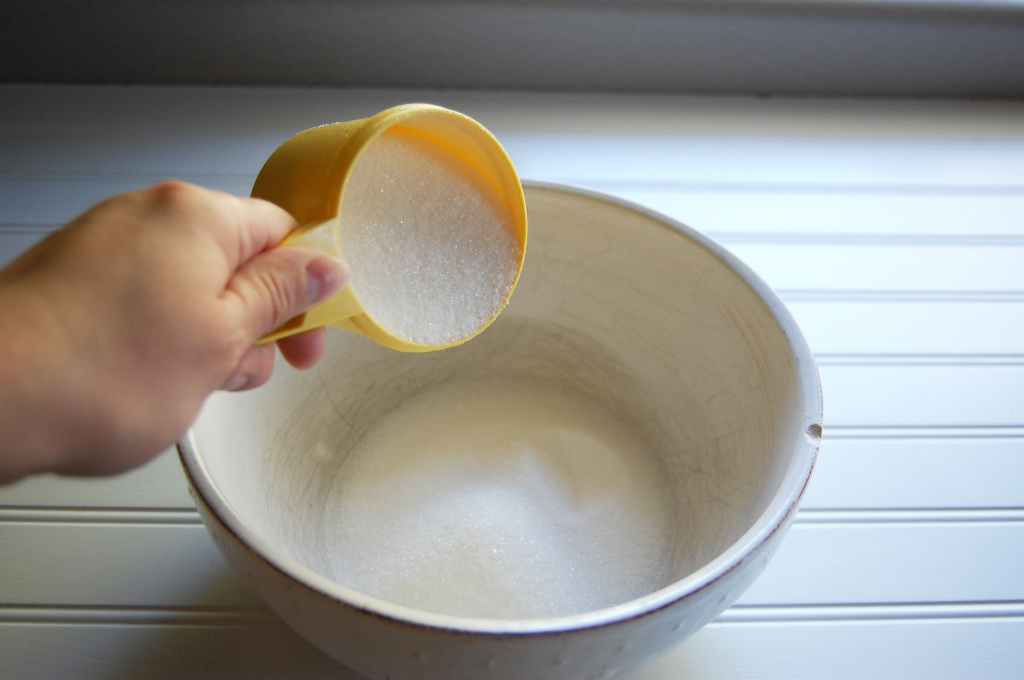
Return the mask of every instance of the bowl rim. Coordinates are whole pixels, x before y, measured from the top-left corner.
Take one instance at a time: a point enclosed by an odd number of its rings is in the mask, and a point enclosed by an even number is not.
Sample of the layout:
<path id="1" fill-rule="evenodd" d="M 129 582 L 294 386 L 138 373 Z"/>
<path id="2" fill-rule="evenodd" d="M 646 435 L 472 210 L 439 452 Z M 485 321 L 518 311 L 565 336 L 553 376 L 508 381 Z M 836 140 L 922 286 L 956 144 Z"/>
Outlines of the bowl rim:
<path id="1" fill-rule="evenodd" d="M 797 437 L 797 450 L 776 491 L 761 514 L 742 535 L 703 567 L 647 595 L 613 606 L 579 614 L 557 617 L 529 619 L 497 619 L 466 617 L 425 611 L 375 598 L 332 581 L 274 547 L 254 531 L 221 494 L 199 454 L 191 427 L 176 445 L 186 476 L 198 495 L 195 502 L 205 504 L 220 523 L 248 549 L 271 566 L 323 596 L 361 611 L 408 625 L 471 634 L 525 635 L 554 633 L 603 627 L 650 614 L 701 591 L 739 566 L 791 520 L 809 480 L 820 442 L 823 409 L 820 379 L 813 355 L 794 318 L 774 290 L 743 262 L 711 238 L 663 214 L 627 200 L 569 184 L 523 180 L 525 192 L 544 191 L 573 194 L 637 212 L 689 239 L 716 257 L 740 277 L 765 304 L 787 338 L 804 401 L 802 429 L 805 436 Z"/>

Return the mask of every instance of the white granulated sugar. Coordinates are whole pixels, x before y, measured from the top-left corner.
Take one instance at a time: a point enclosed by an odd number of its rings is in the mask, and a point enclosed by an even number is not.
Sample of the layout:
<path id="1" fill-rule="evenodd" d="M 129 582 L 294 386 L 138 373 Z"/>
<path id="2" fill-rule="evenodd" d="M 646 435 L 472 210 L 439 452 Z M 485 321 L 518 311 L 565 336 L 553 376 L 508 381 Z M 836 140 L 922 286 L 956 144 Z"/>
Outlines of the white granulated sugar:
<path id="1" fill-rule="evenodd" d="M 334 581 L 379 598 L 423 610 L 461 616 L 512 619 L 552 617 L 586 612 L 628 601 L 666 585 L 675 524 L 671 491 L 656 459 L 607 407 L 584 395 L 549 382 L 520 377 L 451 383 L 422 394 L 391 412 L 370 431 L 344 462 L 325 505 L 322 563 Z"/>
<path id="2" fill-rule="evenodd" d="M 359 158 L 348 181 L 341 205 L 342 255 L 352 269 L 351 285 L 369 315 L 384 329 L 397 336 L 420 344 L 443 345 L 468 337 L 492 319 L 507 298 L 516 275 L 521 254 L 510 211 L 486 180 L 438 143 L 408 132 L 390 129 L 372 142 Z"/>

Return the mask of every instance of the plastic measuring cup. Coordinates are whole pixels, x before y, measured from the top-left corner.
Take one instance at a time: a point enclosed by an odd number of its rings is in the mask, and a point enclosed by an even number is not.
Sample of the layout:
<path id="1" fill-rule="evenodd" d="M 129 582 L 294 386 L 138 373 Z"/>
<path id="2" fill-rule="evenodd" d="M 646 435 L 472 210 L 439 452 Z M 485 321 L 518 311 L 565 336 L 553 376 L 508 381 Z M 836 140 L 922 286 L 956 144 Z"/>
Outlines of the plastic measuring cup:
<path id="1" fill-rule="evenodd" d="M 408 104 L 385 110 L 370 118 L 315 127 L 295 135 L 283 143 L 266 162 L 255 181 L 251 196 L 268 200 L 287 210 L 302 225 L 282 242 L 282 246 L 292 245 L 314 247 L 338 257 L 345 257 L 345 246 L 341 239 L 341 219 L 347 182 L 361 155 L 374 139 L 392 128 L 413 133 L 441 146 L 468 171 L 477 175 L 499 201 L 507 207 L 520 249 L 515 277 L 507 294 L 489 320 L 473 332 L 442 345 L 422 344 L 397 335 L 383 327 L 364 307 L 353 285 L 347 285 L 338 293 L 309 311 L 292 319 L 262 338 L 263 343 L 323 325 L 329 325 L 363 334 L 385 346 L 402 351 L 421 352 L 447 348 L 470 339 L 489 325 L 505 306 L 518 280 L 525 254 L 527 231 L 525 199 L 517 173 L 504 150 L 491 133 L 473 119 L 451 110 L 429 104 Z"/>

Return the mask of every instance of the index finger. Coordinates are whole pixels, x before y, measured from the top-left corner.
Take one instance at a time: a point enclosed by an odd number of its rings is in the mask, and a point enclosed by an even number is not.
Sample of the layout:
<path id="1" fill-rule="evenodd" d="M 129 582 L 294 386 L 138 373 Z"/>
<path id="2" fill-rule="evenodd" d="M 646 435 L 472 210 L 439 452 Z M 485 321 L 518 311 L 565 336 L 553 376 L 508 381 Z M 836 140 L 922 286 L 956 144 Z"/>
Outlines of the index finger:
<path id="1" fill-rule="evenodd" d="M 221 192 L 210 192 L 216 195 L 211 198 L 224 217 L 214 232 L 232 270 L 236 269 L 257 255 L 280 244 L 287 235 L 299 226 L 295 219 L 285 210 L 263 199 L 235 196 Z"/>

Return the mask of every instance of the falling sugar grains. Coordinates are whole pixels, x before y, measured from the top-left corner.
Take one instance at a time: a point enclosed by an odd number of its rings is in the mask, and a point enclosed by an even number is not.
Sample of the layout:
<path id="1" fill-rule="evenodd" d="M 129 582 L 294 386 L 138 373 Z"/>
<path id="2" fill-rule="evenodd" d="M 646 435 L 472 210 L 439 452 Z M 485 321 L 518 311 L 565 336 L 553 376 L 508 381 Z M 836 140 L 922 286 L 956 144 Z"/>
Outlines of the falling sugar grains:
<path id="1" fill-rule="evenodd" d="M 393 127 L 374 140 L 359 158 L 347 182 L 341 209 L 341 239 L 344 257 L 353 272 L 351 282 L 369 316 L 390 333 L 415 343 L 444 346 L 466 338 L 487 324 L 502 308 L 514 283 L 522 253 L 509 208 L 481 175 L 442 145 L 419 135 Z"/>

